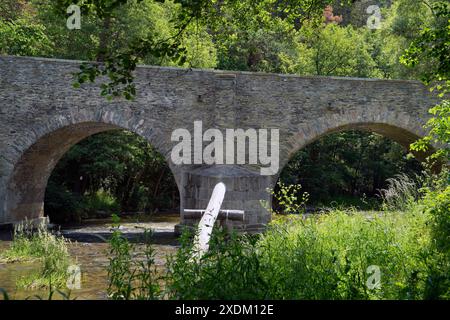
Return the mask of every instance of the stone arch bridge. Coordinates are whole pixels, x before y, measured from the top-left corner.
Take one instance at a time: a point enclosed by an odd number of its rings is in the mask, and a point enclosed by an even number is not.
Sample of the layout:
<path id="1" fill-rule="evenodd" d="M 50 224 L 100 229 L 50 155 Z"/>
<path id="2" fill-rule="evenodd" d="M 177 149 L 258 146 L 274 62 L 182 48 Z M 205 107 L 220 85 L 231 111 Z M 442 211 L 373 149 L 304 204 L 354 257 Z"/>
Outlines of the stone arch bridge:
<path id="1" fill-rule="evenodd" d="M 186 69 L 141 66 L 136 72 L 137 95 L 135 101 L 118 100 L 109 102 L 100 95 L 98 85 L 84 85 L 76 90 L 72 86 L 72 73 L 78 71 L 80 61 L 72 61 L 37 58 L 0 56 L 0 224 L 4 224 L 42 217 L 44 213 L 44 196 L 48 178 L 57 162 L 69 148 L 88 136 L 103 131 L 123 128 L 143 136 L 165 156 L 175 177 L 180 193 L 180 212 L 185 208 L 205 208 L 214 185 L 222 180 L 227 186 L 223 209 L 245 209 L 245 223 L 236 223 L 235 228 L 250 231 L 260 230 L 270 219 L 270 215 L 261 205 L 261 200 L 271 201 L 266 188 L 274 187 L 278 174 L 263 176 L 256 165 L 174 165 L 170 156 L 174 143 L 170 140 L 173 130 L 179 128 L 192 129 L 194 121 L 202 120 L 204 128 L 279 129 L 279 172 L 295 152 L 318 138 L 331 132 L 352 129 L 371 130 L 393 139 L 406 147 L 425 133 L 422 127 L 428 116 L 427 110 L 435 101 L 421 82 L 409 81 L 324 77 L 305 77 L 290 75 Z M 181 214 L 181 223 L 188 225 L 194 223 Z"/>

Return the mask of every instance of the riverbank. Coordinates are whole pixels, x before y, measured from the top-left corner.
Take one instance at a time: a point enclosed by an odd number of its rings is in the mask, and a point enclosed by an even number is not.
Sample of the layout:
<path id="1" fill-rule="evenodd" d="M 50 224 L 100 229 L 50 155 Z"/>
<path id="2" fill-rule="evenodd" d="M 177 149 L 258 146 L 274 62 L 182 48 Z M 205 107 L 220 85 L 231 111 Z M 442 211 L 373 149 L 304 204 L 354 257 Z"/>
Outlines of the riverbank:
<path id="1" fill-rule="evenodd" d="M 65 225 L 61 226 L 60 234 L 71 242 L 67 245 L 71 257 L 81 270 L 81 289 L 71 291 L 71 297 L 75 297 L 80 300 L 87 299 L 106 299 L 107 277 L 107 267 L 109 263 L 109 246 L 107 242 L 112 233 L 111 228 L 112 219 L 93 219 L 80 224 Z M 178 241 L 174 233 L 174 227 L 179 221 L 179 214 L 162 214 L 148 217 L 123 217 L 120 228 L 124 237 L 136 244 L 136 254 L 144 248 L 140 241 L 146 229 L 152 229 L 152 240 L 155 250 L 155 262 L 157 267 L 163 269 L 165 265 L 167 255 L 174 254 L 178 245 Z M 21 279 L 39 270 L 39 264 L 36 260 L 26 262 L 0 263 L 0 287 L 7 291 L 11 299 L 23 299 L 37 295 L 45 298 L 48 294 L 48 289 L 36 289 L 32 290 L 18 289 L 16 284 Z M 12 231 L 2 230 L 0 234 L 0 252 L 9 248 L 12 238 Z M 61 290 L 67 293 L 69 290 Z"/>

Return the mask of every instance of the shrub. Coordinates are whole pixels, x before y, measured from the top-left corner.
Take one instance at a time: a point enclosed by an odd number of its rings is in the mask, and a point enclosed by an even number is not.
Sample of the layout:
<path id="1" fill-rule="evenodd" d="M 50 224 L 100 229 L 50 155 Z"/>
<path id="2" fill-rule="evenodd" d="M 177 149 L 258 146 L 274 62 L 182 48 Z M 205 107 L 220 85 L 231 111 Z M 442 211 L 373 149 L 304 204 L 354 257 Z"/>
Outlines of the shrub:
<path id="1" fill-rule="evenodd" d="M 130 244 L 128 240 L 122 236 L 119 230 L 119 219 L 117 215 L 113 215 L 114 229 L 112 237 L 109 241 L 110 245 L 110 256 L 108 270 L 109 285 L 107 291 L 109 298 L 115 300 L 127 300 L 131 299 L 150 300 L 161 298 L 162 294 L 159 282 L 160 278 L 156 269 L 154 258 L 155 253 L 150 241 L 151 232 L 146 231 L 144 235 L 145 247 L 143 254 L 133 256 L 133 251 L 137 248 Z"/>
<path id="2" fill-rule="evenodd" d="M 306 192 L 301 193 L 302 186 L 298 184 L 287 185 L 280 181 L 279 181 L 274 189 L 274 190 L 269 189 L 268 191 L 273 197 L 274 205 L 272 206 L 277 208 L 275 209 L 268 208 L 272 213 L 277 214 L 301 214 L 305 212 L 305 208 L 309 198 L 309 194 Z M 263 204 L 263 206 L 267 207 L 267 204 Z"/>
<path id="3" fill-rule="evenodd" d="M 52 223 L 63 223 L 67 222 L 72 221 L 80 222 L 85 215 L 83 212 L 83 207 L 79 196 L 75 194 L 68 190 L 65 186 L 56 184 L 50 179 L 45 194 L 45 211 L 51 219 Z"/>
<path id="4" fill-rule="evenodd" d="M 424 189 L 425 195 L 421 202 L 424 207 L 424 211 L 430 215 L 430 221 L 432 241 L 428 250 L 431 254 L 427 262 L 428 272 L 428 276 L 425 297 L 431 299 L 450 299 L 450 187 L 448 183 L 450 176 L 448 170 L 444 170 L 436 181 L 434 188 L 428 188 Z"/>
<path id="5" fill-rule="evenodd" d="M 264 277 L 272 290 L 270 298 L 279 299 L 393 299 L 418 298 L 418 292 L 422 292 L 425 281 L 425 266 L 421 254 L 421 247 L 429 242 L 429 235 L 426 229 L 426 216 L 420 212 L 402 213 L 389 213 L 373 216 L 364 216 L 360 214 L 348 214 L 339 210 L 329 214 L 305 219 L 288 219 L 274 223 L 260 241 L 261 254 L 261 264 L 265 267 Z M 381 271 L 381 289 L 371 290 L 365 285 L 368 279 L 367 268 L 372 265 L 378 266 Z"/>
<path id="6" fill-rule="evenodd" d="M 193 259 L 192 245 L 190 241 L 191 236 L 188 232 L 184 233 L 181 239 L 181 246 L 176 255 L 171 257 L 167 262 L 168 273 L 166 281 L 168 297 L 172 299 L 264 299 L 267 295 L 267 288 L 260 269 L 259 252 L 257 246 L 257 236 L 244 235 L 240 236 L 235 234 L 227 235 L 224 230 L 214 231 L 210 243 L 209 251 L 198 261 Z"/>
<path id="7" fill-rule="evenodd" d="M 109 193 L 101 189 L 94 193 L 87 195 L 83 198 L 83 205 L 84 211 L 89 215 L 94 216 L 100 212 L 103 212 L 111 214 L 120 210 L 120 206 L 118 203 L 116 198 Z"/>
<path id="8" fill-rule="evenodd" d="M 193 259 L 192 234 L 186 229 L 181 238 L 181 246 L 175 255 L 168 258 L 167 275 L 163 278 L 157 278 L 150 267 L 154 262 L 151 254 L 144 259 L 147 263 L 138 268 L 133 267 L 129 245 L 125 238 L 117 238 L 112 243 L 113 247 L 110 273 L 114 276 L 109 292 L 112 298 L 153 297 L 176 299 L 426 299 L 449 298 L 449 224 L 450 189 L 447 184 L 442 188 L 434 187 L 426 191 L 423 200 L 413 201 L 418 192 L 416 185 L 409 180 L 392 180 L 391 190 L 385 193 L 389 211 L 373 212 L 366 214 L 350 210 L 335 210 L 306 218 L 300 215 L 281 215 L 271 223 L 265 234 L 256 236 L 229 234 L 222 230 L 215 230 L 210 241 L 209 251 L 199 260 Z M 370 286 L 375 283 L 373 270 L 380 270 L 379 286 Z M 164 292 L 158 285 L 158 281 L 164 281 Z M 407 208 L 406 211 L 392 210 L 395 208 Z"/>

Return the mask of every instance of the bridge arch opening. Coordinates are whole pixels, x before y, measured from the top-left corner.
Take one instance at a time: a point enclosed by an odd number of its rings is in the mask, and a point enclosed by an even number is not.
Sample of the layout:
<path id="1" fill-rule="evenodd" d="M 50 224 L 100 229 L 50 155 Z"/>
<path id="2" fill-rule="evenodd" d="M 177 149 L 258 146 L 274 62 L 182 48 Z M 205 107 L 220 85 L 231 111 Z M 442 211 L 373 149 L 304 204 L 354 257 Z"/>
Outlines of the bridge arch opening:
<path id="1" fill-rule="evenodd" d="M 379 123 L 358 123 L 344 125 L 323 131 L 304 141 L 288 151 L 287 161 L 281 162 L 279 174 L 275 180 L 274 191 L 279 192 L 279 181 L 285 185 L 299 184 L 303 187 L 296 192 L 297 199 L 301 200 L 305 191 L 310 195 L 306 204 L 307 210 L 314 211 L 321 207 L 353 206 L 363 210 L 370 209 L 375 209 L 380 205 L 379 190 L 388 187 L 388 179 L 404 174 L 412 178 L 425 170 L 421 162 L 426 158 L 426 154 L 414 154 L 414 158 L 407 156 L 411 152 L 409 148 L 410 144 L 420 138 L 418 134 L 400 127 Z M 276 196 L 272 196 L 272 209 L 278 212 L 284 211 Z"/>
<path id="2" fill-rule="evenodd" d="M 178 210 L 180 196 L 175 174 L 164 156 L 164 152 L 154 144 L 151 137 L 145 137 L 116 124 L 97 122 L 82 122 L 64 126 L 43 135 L 24 152 L 15 166 L 7 187 L 6 209 L 7 220 L 14 223 L 26 219 L 30 220 L 50 216 L 52 222 L 65 222 L 94 213 L 108 215 L 121 212 L 154 211 L 160 208 L 154 200 L 161 192 L 161 183 L 168 182 L 170 191 L 169 199 L 165 199 Z M 75 202 L 81 212 L 70 214 L 71 207 Z M 112 174 L 113 170 L 121 171 L 122 175 Z M 140 199 L 142 203 L 136 203 L 136 199 Z M 110 208 L 111 212 L 103 210 Z M 146 182 L 147 178 L 154 179 Z M 120 193 L 121 199 L 116 198 Z M 65 212 L 68 216 L 62 217 Z M 158 177 L 152 177 L 153 173 Z"/>

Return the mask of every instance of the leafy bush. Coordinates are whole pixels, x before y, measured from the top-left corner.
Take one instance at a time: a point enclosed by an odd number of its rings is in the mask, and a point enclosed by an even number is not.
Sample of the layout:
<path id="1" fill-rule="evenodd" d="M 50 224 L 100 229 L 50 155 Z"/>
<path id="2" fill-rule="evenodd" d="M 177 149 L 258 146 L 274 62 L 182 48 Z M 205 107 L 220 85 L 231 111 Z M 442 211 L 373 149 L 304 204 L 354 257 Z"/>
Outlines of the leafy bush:
<path id="1" fill-rule="evenodd" d="M 85 216 L 84 208 L 80 197 L 70 191 L 63 185 L 59 185 L 51 180 L 49 180 L 46 191 L 45 198 L 45 211 L 53 223 L 62 223 L 71 221 L 80 222 Z"/>
<path id="2" fill-rule="evenodd" d="M 220 230 L 213 233 L 210 243 L 209 251 L 197 262 L 192 259 L 193 254 L 190 233 L 184 233 L 181 239 L 181 247 L 175 256 L 170 257 L 167 264 L 168 272 L 166 279 L 166 284 L 169 298 L 176 299 L 263 299 L 267 297 L 267 288 L 261 271 L 260 254 L 257 248 L 257 236 L 244 235 L 240 236 L 232 234 L 228 237 L 224 231 Z"/>
<path id="3" fill-rule="evenodd" d="M 427 225 L 427 215 L 419 210 L 407 213 L 394 212 L 382 214 L 378 216 L 366 216 L 338 211 L 305 220 L 299 217 L 285 217 L 272 224 L 268 231 L 260 237 L 232 235 L 228 237 L 222 232 L 216 232 L 213 237 L 210 251 L 196 264 L 192 259 L 192 249 L 187 236 L 183 237 L 181 248 L 168 264 L 167 288 L 171 298 L 182 299 L 393 299 L 417 299 L 424 298 L 428 279 L 428 263 L 434 253 L 428 250 L 431 238 Z M 367 270 L 371 266 L 378 266 L 381 272 L 381 288 L 372 288 L 367 285 L 370 275 Z"/>
<path id="4" fill-rule="evenodd" d="M 449 262 L 448 237 L 449 187 L 440 196 L 436 197 L 430 194 L 430 198 L 410 206 L 407 212 L 389 211 L 364 215 L 358 212 L 336 210 L 328 214 L 315 215 L 305 219 L 298 215 L 283 215 L 273 222 L 264 235 L 246 235 L 228 234 L 222 230 L 214 230 L 210 243 L 210 250 L 199 260 L 193 259 L 192 234 L 186 230 L 181 237 L 181 247 L 174 256 L 168 257 L 166 277 L 157 276 L 151 246 L 147 247 L 145 256 L 134 262 L 131 253 L 132 246 L 117 232 L 111 241 L 112 255 L 109 271 L 110 279 L 109 296 L 114 299 L 152 299 L 159 298 L 182 299 L 428 299 L 449 298 Z M 370 286 L 373 282 L 372 268 L 380 270 L 380 286 Z"/>
<path id="5" fill-rule="evenodd" d="M 423 200 L 421 201 L 424 206 L 424 211 L 430 215 L 431 219 L 430 224 L 432 236 L 432 241 L 429 250 L 433 255 L 428 264 L 428 279 L 425 294 L 426 298 L 435 299 L 439 298 L 450 299 L 450 187 L 448 183 L 450 176 L 448 170 L 444 170 L 436 181 L 435 188 L 426 188 Z"/>
<path id="6" fill-rule="evenodd" d="M 425 152 L 431 149 L 432 145 L 437 145 L 441 147 L 431 156 L 431 160 L 442 160 L 444 163 L 449 160 L 450 156 L 450 100 L 442 100 L 440 104 L 438 104 L 430 109 L 429 112 L 432 116 L 427 122 L 425 128 L 429 129 L 429 134 L 411 145 L 412 150 Z M 450 91 L 450 83 L 447 89 L 442 89 Z"/>
<path id="7" fill-rule="evenodd" d="M 111 213 L 120 211 L 120 206 L 117 201 L 116 198 L 109 193 L 101 189 L 92 194 L 86 195 L 83 199 L 83 207 L 88 216 L 94 216 L 100 212 Z"/>
<path id="8" fill-rule="evenodd" d="M 269 210 L 273 213 L 278 214 L 301 214 L 305 212 L 305 206 L 309 198 L 309 194 L 306 192 L 301 193 L 302 186 L 298 184 L 287 185 L 280 181 L 279 180 L 274 190 L 269 190 L 273 197 L 274 204 L 272 205 L 277 209 L 273 210 Z"/>
<path id="9" fill-rule="evenodd" d="M 432 262 L 434 253 L 428 249 L 430 244 L 430 233 L 427 226 L 428 215 L 418 210 L 408 213 L 398 212 L 369 217 L 337 211 L 330 214 L 304 220 L 298 217 L 289 217 L 275 222 L 261 238 L 250 236 L 239 236 L 233 235 L 227 238 L 220 232 L 214 234 L 210 251 L 197 263 L 193 263 L 191 246 L 184 235 L 181 248 L 168 264 L 168 276 L 166 280 L 170 297 L 180 299 L 395 299 L 425 299 L 429 270 L 427 263 Z M 369 277 L 368 270 L 369 266 L 378 266 L 381 272 L 381 288 L 370 288 L 367 284 Z"/>
<path id="10" fill-rule="evenodd" d="M 159 281 L 160 277 L 157 272 L 154 259 L 154 250 L 150 242 L 150 234 L 147 230 L 144 236 L 145 246 L 143 254 L 135 256 L 131 255 L 136 248 L 129 243 L 127 239 L 123 237 L 118 228 L 119 224 L 119 218 L 115 214 L 113 217 L 115 229 L 111 238 L 109 241 L 110 245 L 110 263 L 108 267 L 108 273 L 109 283 L 107 291 L 109 298 L 115 300 L 120 300 L 139 299 L 144 300 L 157 299 L 162 297 Z"/>
<path id="11" fill-rule="evenodd" d="M 339 211 L 307 219 L 289 219 L 274 224 L 259 243 L 262 249 L 261 263 L 266 266 L 265 276 L 272 289 L 270 298 L 297 299 L 399 299 L 419 298 L 425 283 L 425 265 L 421 255 L 421 248 L 430 241 L 426 226 L 426 216 L 417 211 L 409 213 L 389 213 L 367 217 L 360 214 L 349 214 Z M 378 266 L 381 271 L 381 289 L 371 290 L 366 285 L 369 276 L 366 271 L 370 265 Z"/>
<path id="12" fill-rule="evenodd" d="M 0 54 L 20 55 L 29 56 L 43 55 L 50 50 L 51 43 L 46 34 L 45 26 L 38 24 L 34 24 L 24 19 L 18 19 L 15 21 L 6 21 L 0 18 Z"/>

